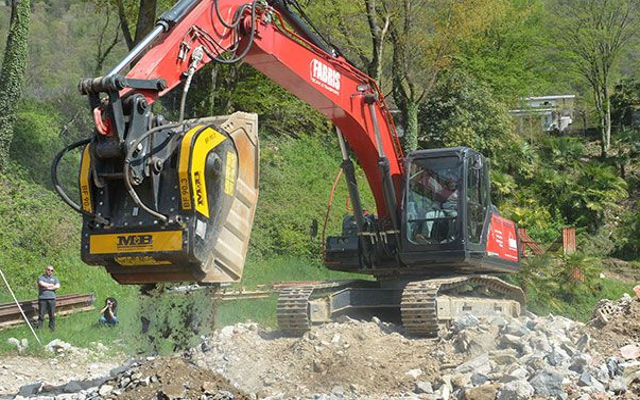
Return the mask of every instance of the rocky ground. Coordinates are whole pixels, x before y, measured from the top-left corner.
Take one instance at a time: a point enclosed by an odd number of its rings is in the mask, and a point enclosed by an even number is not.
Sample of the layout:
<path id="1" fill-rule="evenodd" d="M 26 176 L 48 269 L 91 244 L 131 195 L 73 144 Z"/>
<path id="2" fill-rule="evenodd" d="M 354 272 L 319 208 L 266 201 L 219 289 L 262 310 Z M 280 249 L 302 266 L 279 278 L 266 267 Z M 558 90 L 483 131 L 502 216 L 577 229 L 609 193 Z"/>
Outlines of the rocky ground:
<path id="1" fill-rule="evenodd" d="M 474 400 L 497 399 L 640 399 L 640 300 L 628 296 L 614 302 L 603 301 L 595 308 L 593 321 L 586 325 L 561 317 L 527 315 L 517 319 L 497 315 L 480 319 L 467 315 L 455 321 L 448 334 L 438 340 L 407 337 L 401 327 L 376 320 L 358 321 L 348 319 L 316 328 L 299 338 L 282 337 L 278 332 L 266 331 L 255 324 L 247 323 L 222 328 L 203 340 L 200 345 L 182 354 L 169 357 L 130 360 L 105 374 L 87 372 L 84 376 L 46 375 L 44 370 L 52 370 L 47 363 L 57 362 L 58 369 L 66 370 L 72 361 L 63 353 L 50 361 L 25 359 L 22 366 L 11 360 L 0 379 L 4 394 L 20 392 L 15 398 L 51 399 L 270 399 L 461 399 Z M 10 378 L 27 372 L 33 384 L 20 386 Z"/>

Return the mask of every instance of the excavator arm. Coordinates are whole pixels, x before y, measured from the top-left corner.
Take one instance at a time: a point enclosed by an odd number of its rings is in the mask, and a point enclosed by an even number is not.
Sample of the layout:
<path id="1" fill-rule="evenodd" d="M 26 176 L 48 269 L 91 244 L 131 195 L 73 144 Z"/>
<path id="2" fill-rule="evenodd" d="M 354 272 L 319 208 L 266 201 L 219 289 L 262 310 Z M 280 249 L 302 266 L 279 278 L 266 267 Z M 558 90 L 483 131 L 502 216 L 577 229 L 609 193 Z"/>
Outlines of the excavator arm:
<path id="1" fill-rule="evenodd" d="M 394 259 L 399 229 L 399 201 L 403 188 L 403 156 L 391 115 L 376 82 L 318 39 L 289 7 L 289 0 L 182 0 L 160 17 L 155 28 L 116 66 L 102 77 L 81 80 L 80 92 L 88 96 L 96 127 L 91 137 L 67 147 L 55 159 L 52 169 L 54 185 L 64 200 L 83 215 L 82 258 L 89 264 L 104 265 L 117 281 L 128 284 L 185 281 L 212 283 L 236 281 L 241 277 L 258 194 L 258 145 L 256 116 L 239 112 L 231 116 L 184 120 L 185 100 L 194 74 L 210 61 L 226 64 L 244 61 L 325 115 L 336 126 L 359 235 L 374 235 L 373 242 L 383 240 L 383 256 Z M 84 148 L 80 174 L 80 204 L 74 203 L 57 182 L 57 164 L 67 150 Z M 346 143 L 355 154 L 376 200 L 377 217 L 365 216 L 360 204 L 355 178 Z M 178 121 L 171 121 L 153 112 L 152 103 L 180 85 L 183 89 Z M 379 256 L 380 251 L 359 239 L 364 258 Z"/>
<path id="2" fill-rule="evenodd" d="M 136 92 L 142 94 L 149 105 L 182 83 L 192 67 L 197 71 L 210 62 L 230 63 L 222 56 L 232 48 L 236 61 L 244 61 L 323 114 L 335 124 L 351 147 L 364 171 L 375 198 L 378 215 L 381 219 L 389 219 L 396 205 L 387 205 L 384 198 L 382 179 L 378 164 L 381 153 L 388 159 L 390 174 L 394 182 L 394 191 L 400 195 L 403 156 L 392 118 L 375 80 L 360 71 L 342 57 L 333 55 L 289 28 L 279 10 L 289 12 L 284 0 L 248 3 L 242 0 L 183 0 L 174 7 L 177 11 L 171 15 L 179 16 L 179 12 L 188 10 L 181 19 L 161 17 L 157 27 L 169 26 L 168 30 L 158 34 L 157 41 L 126 75 L 126 79 L 152 82 L 161 79 L 165 84 L 162 90 L 122 90 L 121 97 L 128 96 Z M 229 29 L 232 20 L 238 26 Z"/>

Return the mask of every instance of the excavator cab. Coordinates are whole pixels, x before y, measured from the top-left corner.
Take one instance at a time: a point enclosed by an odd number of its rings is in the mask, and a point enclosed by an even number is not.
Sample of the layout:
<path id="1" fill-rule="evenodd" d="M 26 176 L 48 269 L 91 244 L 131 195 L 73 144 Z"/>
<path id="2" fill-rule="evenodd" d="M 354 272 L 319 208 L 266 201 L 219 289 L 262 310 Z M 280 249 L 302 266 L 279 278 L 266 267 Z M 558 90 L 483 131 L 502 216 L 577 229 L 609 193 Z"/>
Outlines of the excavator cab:
<path id="1" fill-rule="evenodd" d="M 517 231 L 513 222 L 501 217 L 496 209 L 491 203 L 488 164 L 481 154 L 466 147 L 414 151 L 406 157 L 404 189 L 400 210 L 399 234 L 391 236 L 358 235 L 355 219 L 350 216 L 345 219 L 342 235 L 329 237 L 325 249 L 325 262 L 328 268 L 345 271 L 368 271 L 380 276 L 399 273 L 409 275 L 438 276 L 456 273 L 481 272 L 511 272 L 518 269 L 519 254 L 518 249 Z M 380 250 L 395 246 L 394 257 L 389 257 Z M 373 257 L 366 256 L 373 253 Z"/>
<path id="2" fill-rule="evenodd" d="M 492 271 L 516 268 L 519 259 L 515 224 L 500 217 L 495 207 L 491 204 L 488 166 L 485 158 L 474 150 L 464 147 L 416 151 L 408 155 L 406 166 L 406 184 L 402 212 L 402 239 L 400 259 L 409 267 L 434 272 Z"/>

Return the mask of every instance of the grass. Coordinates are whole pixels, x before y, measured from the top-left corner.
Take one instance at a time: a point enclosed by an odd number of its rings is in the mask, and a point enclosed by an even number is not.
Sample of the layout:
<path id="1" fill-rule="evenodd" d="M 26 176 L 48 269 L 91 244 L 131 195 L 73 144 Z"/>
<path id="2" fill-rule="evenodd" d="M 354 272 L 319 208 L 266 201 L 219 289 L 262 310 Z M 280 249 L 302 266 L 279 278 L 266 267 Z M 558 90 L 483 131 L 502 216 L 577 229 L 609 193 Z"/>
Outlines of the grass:
<path id="1" fill-rule="evenodd" d="M 66 279 L 62 277 L 70 275 L 76 277 L 76 282 L 70 282 L 67 286 L 78 287 L 98 294 L 95 311 L 85 312 L 64 316 L 57 316 L 57 330 L 52 334 L 46 327 L 49 319 L 45 319 L 45 328 L 37 331 L 44 346 L 54 339 L 59 339 L 78 347 L 91 347 L 91 342 L 100 342 L 119 351 L 130 354 L 140 350 L 142 343 L 139 305 L 140 300 L 136 286 L 121 286 L 111 279 L 102 269 L 85 266 L 80 262 L 72 268 L 57 269 L 56 273 L 62 282 L 61 294 L 70 292 L 64 291 Z M 276 257 L 268 259 L 250 260 L 245 268 L 243 279 L 238 285 L 248 288 L 254 288 L 258 285 L 284 281 L 309 280 L 341 280 L 363 278 L 368 276 L 332 271 L 324 268 L 319 260 L 308 259 L 297 257 Z M 219 327 L 251 320 L 269 328 L 276 328 L 276 312 L 277 294 L 264 299 L 240 300 L 218 303 L 215 312 L 215 326 Z M 49 356 L 43 347 L 35 346 L 33 336 L 26 325 L 23 325 L 0 331 L 0 354 L 14 354 L 18 352 L 7 343 L 7 338 L 14 337 L 19 339 L 27 338 L 31 344 L 26 354 L 37 356 Z M 98 312 L 107 296 L 113 296 L 118 299 L 120 324 L 112 328 L 97 326 Z M 94 275 L 93 279 L 83 280 L 79 277 L 88 270 Z M 35 298 L 37 294 L 34 290 L 30 298 Z M 176 307 L 172 303 L 169 307 Z"/>
<path id="2" fill-rule="evenodd" d="M 262 326 L 270 328 L 277 328 L 276 312 L 277 296 L 273 295 L 262 299 L 238 300 L 227 302 L 223 302 L 219 304 L 216 310 L 216 317 L 215 322 L 217 327 L 232 325 L 241 322 L 253 321 L 258 323 Z"/>
<path id="3" fill-rule="evenodd" d="M 257 285 L 266 284 L 282 281 L 328 280 L 368 279 L 367 275 L 334 271 L 325 268 L 319 259 L 311 259 L 300 257 L 296 257 L 276 256 L 269 259 L 249 260 L 245 268 L 243 277 L 241 281 L 242 286 L 248 288 L 253 288 Z"/>
<path id="4" fill-rule="evenodd" d="M 118 316 L 120 320 L 120 324 L 113 327 L 105 327 L 97 324 L 99 307 L 92 311 L 81 312 L 65 316 L 56 316 L 56 331 L 50 332 L 48 328 L 48 317 L 46 317 L 42 329 L 35 330 L 43 346 L 38 346 L 36 341 L 28 327 L 24 324 L 0 331 L 0 355 L 17 354 L 16 349 L 7 343 L 7 339 L 13 337 L 19 339 L 25 338 L 29 340 L 29 347 L 25 353 L 34 356 L 51 356 L 43 347 L 54 339 L 59 339 L 77 347 L 91 348 L 93 342 L 100 342 L 111 349 L 111 355 L 118 352 L 131 353 L 135 347 L 132 334 L 136 327 L 139 331 L 139 323 L 137 319 L 137 307 L 131 303 L 135 297 L 120 298 Z"/>
<path id="5" fill-rule="evenodd" d="M 577 296 L 570 298 L 569 297 L 557 296 L 553 299 L 553 303 L 540 301 L 539 297 L 534 293 L 528 293 L 528 307 L 530 311 L 540 315 L 545 315 L 550 313 L 564 316 L 578 321 L 585 322 L 590 321 L 595 304 L 601 299 L 617 300 L 625 293 L 633 294 L 632 289 L 634 284 L 605 278 L 600 280 L 597 286 L 597 290 L 590 292 L 584 292 Z"/>

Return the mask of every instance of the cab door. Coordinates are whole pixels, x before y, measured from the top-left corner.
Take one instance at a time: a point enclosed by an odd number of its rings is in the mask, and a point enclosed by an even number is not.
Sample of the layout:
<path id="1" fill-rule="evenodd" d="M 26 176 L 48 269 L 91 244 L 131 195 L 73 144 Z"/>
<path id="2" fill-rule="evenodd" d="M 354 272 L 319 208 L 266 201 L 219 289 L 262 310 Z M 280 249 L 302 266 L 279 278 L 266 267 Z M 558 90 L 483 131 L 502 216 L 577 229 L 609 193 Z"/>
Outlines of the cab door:
<path id="1" fill-rule="evenodd" d="M 488 170 L 485 159 L 481 154 L 473 152 L 469 152 L 465 160 L 465 180 L 466 208 L 464 225 L 465 235 L 467 242 L 467 251 L 484 253 L 485 229 L 488 225 L 489 208 L 490 204 Z"/>

